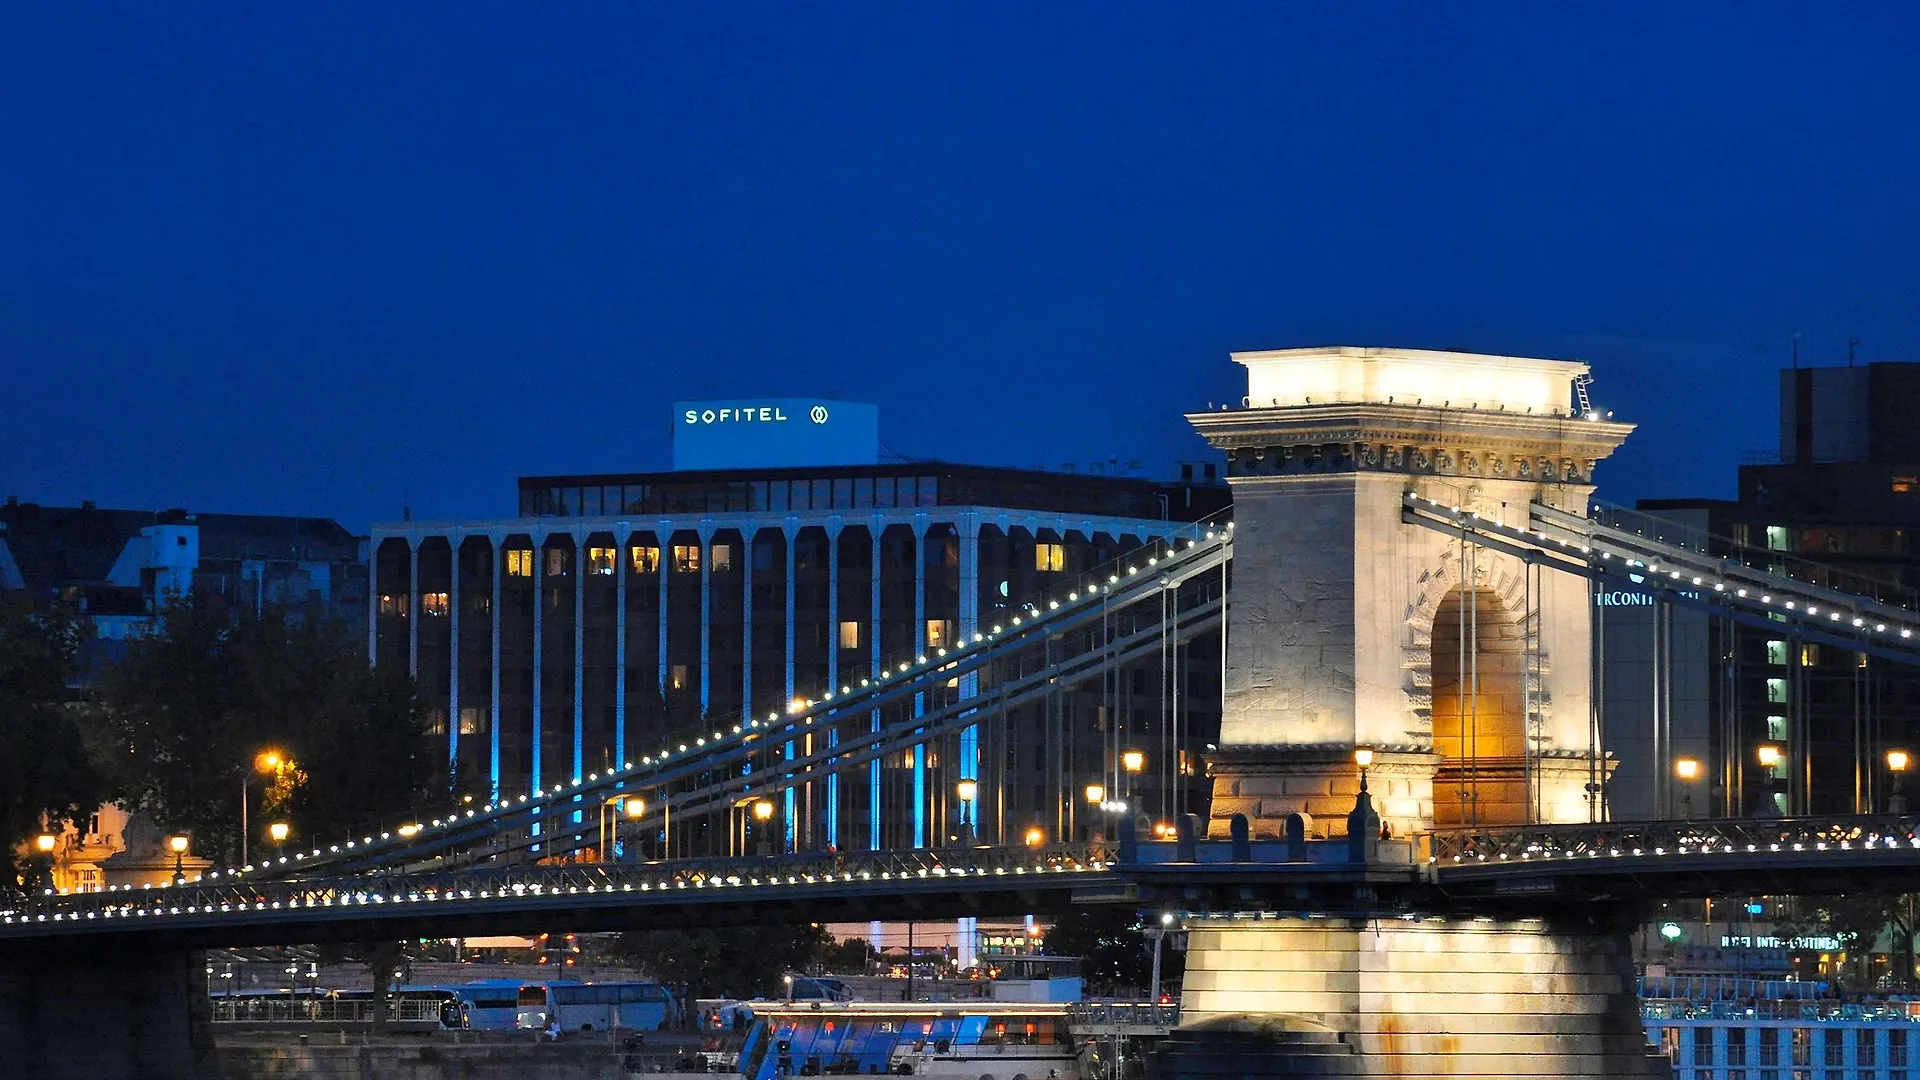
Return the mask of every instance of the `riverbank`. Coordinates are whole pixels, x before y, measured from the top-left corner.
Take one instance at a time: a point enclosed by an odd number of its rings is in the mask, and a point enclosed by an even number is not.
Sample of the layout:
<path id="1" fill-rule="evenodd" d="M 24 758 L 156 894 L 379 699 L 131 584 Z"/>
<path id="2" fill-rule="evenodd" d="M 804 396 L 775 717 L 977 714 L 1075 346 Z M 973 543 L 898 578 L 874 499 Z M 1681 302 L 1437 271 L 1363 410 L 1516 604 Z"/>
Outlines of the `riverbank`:
<path id="1" fill-rule="evenodd" d="M 697 1048 L 692 1042 L 630 1046 L 609 1036 L 581 1036 L 548 1043 L 490 1033 L 444 1032 L 428 1036 L 390 1036 L 377 1039 L 362 1033 L 329 1033 L 306 1036 L 278 1034 L 237 1034 L 218 1038 L 217 1059 L 225 1080 L 627 1080 L 642 1076 L 668 1080 L 673 1076 L 715 1078 L 710 1074 L 689 1071 Z"/>

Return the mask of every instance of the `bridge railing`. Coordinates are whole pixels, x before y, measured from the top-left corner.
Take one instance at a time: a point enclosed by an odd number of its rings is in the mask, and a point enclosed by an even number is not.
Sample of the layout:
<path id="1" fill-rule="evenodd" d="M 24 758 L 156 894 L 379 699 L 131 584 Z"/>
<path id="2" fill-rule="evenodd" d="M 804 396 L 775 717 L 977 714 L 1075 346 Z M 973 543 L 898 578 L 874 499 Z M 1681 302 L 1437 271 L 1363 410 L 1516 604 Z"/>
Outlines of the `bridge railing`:
<path id="1" fill-rule="evenodd" d="M 1920 849 L 1920 816 L 1900 814 L 1627 822 L 1506 827 L 1435 832 L 1429 835 L 1430 862 L 1440 867 L 1548 860 L 1899 848 Z"/>
<path id="2" fill-rule="evenodd" d="M 210 999 L 211 1019 L 214 1023 L 233 1024 L 260 1023 L 371 1024 L 377 1003 L 370 999 L 235 997 L 215 995 Z M 400 1023 L 442 1023 L 443 1002 L 435 1000 L 401 998 L 388 1002 L 388 1020 Z"/>
<path id="3" fill-rule="evenodd" d="M 845 883 L 907 883 L 1106 870 L 1117 858 L 1117 845 L 1097 842 L 1023 847 L 977 847 L 666 861 L 651 863 L 520 864 L 499 867 L 280 881 L 206 881 L 152 889 L 42 897 L 36 907 L 0 915 L 0 927 L 121 918 L 149 919 L 180 915 L 268 913 L 273 911 L 445 901 L 532 898 L 582 894 L 651 893 L 696 889 L 808 887 Z"/>
<path id="4" fill-rule="evenodd" d="M 1180 1005 L 1171 1002 L 1165 1003 L 1141 1000 L 1135 1001 L 1096 1001 L 1070 1002 L 1068 1009 L 1069 1024 L 1076 1030 L 1084 1030 L 1090 1027 L 1153 1028 L 1177 1026 L 1179 1020 Z"/>

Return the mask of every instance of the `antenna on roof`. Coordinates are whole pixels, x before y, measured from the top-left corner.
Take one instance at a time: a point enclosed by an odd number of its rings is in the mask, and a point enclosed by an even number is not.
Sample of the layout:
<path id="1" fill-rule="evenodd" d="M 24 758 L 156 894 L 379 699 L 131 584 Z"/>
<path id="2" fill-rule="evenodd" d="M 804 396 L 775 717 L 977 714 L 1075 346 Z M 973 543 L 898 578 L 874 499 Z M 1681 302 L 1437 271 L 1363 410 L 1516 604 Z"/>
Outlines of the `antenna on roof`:
<path id="1" fill-rule="evenodd" d="M 1848 346 L 1848 368 L 1855 367 L 1855 359 L 1857 347 L 1860 343 L 1859 339 L 1850 336 Z"/>
<path id="2" fill-rule="evenodd" d="M 1802 335 L 1800 331 L 1796 330 L 1791 333 L 1791 365 L 1793 369 L 1797 370 L 1799 365 L 1799 346 Z"/>

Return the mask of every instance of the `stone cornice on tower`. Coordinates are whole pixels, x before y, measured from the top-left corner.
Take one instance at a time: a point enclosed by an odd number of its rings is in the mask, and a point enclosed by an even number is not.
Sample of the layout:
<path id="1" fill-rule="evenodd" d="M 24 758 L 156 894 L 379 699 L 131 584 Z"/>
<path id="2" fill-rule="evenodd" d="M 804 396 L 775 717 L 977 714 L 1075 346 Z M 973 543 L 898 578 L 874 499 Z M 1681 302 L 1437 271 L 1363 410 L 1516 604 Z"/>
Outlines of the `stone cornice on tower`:
<path id="1" fill-rule="evenodd" d="M 1611 454 L 1634 429 L 1634 424 L 1571 416 L 1390 402 L 1332 402 L 1187 414 L 1187 419 L 1210 444 L 1226 452 L 1228 479 L 1357 471 L 1394 472 L 1418 475 L 1450 475 L 1566 483 L 1591 483 L 1595 463 Z"/>

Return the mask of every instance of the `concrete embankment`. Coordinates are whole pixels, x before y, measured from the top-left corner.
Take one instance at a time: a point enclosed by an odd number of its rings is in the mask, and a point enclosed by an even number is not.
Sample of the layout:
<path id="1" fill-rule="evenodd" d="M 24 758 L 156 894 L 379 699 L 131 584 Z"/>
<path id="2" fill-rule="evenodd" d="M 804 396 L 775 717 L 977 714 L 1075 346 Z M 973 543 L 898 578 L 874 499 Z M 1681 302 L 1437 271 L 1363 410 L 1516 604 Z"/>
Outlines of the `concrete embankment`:
<path id="1" fill-rule="evenodd" d="M 651 1047 L 638 1051 L 623 1050 L 609 1040 L 584 1040 L 538 1043 L 439 1036 L 372 1040 L 363 1035 L 313 1035 L 303 1042 L 297 1036 L 271 1035 L 220 1038 L 216 1055 L 224 1080 L 640 1080 L 670 1080 L 675 1076 L 719 1080 L 714 1075 L 679 1071 L 681 1055 L 672 1049 Z"/>

